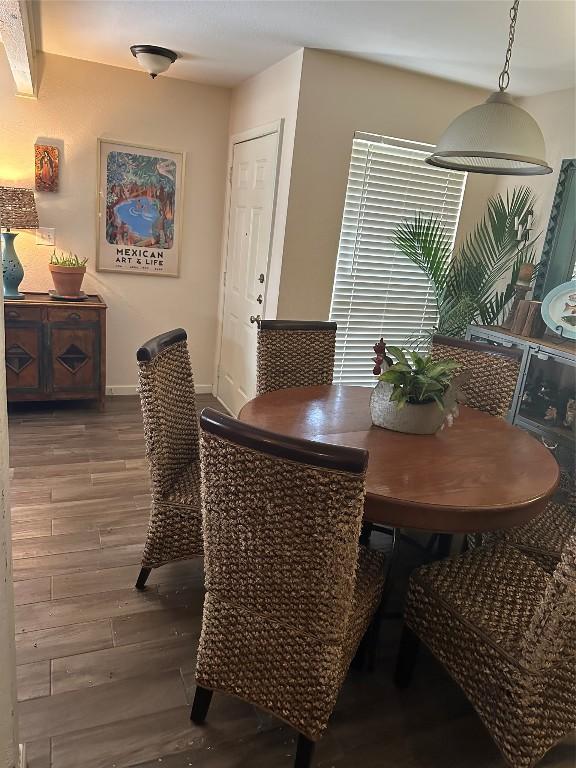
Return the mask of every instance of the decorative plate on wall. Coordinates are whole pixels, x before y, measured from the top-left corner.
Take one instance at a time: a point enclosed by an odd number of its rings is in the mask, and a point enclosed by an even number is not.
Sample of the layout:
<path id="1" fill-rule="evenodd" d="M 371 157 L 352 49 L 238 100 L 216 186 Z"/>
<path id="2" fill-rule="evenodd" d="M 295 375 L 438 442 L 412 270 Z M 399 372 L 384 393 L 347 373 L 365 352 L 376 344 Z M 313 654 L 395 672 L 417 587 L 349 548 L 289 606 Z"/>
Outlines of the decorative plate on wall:
<path id="1" fill-rule="evenodd" d="M 542 316 L 547 326 L 558 334 L 564 338 L 572 339 L 576 339 L 576 279 L 559 285 L 550 291 L 544 298 L 541 309 Z"/>

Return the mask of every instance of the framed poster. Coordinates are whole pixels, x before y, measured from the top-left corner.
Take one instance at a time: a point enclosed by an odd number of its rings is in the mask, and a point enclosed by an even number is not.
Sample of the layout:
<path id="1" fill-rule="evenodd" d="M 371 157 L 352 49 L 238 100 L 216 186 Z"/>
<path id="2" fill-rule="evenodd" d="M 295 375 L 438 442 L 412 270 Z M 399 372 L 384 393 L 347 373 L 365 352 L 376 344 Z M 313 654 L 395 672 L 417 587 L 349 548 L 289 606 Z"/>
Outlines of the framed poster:
<path id="1" fill-rule="evenodd" d="M 182 207 L 184 160 L 184 154 L 103 139 L 98 139 L 99 180 L 98 185 L 98 202 L 97 270 L 126 273 L 177 277 L 179 273 L 179 260 L 181 241 Z"/>
<path id="2" fill-rule="evenodd" d="M 39 192 L 57 192 L 59 187 L 59 150 L 57 146 L 39 144 L 35 144 L 35 189 Z"/>

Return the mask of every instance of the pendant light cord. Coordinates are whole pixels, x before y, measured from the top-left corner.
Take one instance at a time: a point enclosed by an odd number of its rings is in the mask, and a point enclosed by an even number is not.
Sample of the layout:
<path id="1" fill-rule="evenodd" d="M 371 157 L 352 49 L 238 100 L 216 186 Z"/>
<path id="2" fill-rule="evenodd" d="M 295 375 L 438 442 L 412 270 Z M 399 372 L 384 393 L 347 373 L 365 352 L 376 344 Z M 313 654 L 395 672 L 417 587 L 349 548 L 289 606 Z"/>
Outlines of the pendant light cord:
<path id="1" fill-rule="evenodd" d="M 499 89 L 502 93 L 507 89 L 510 81 L 509 66 L 512 53 L 512 49 L 514 41 L 517 17 L 520 0 L 515 0 L 509 12 L 510 18 L 509 40 L 503 69 L 499 76 Z"/>

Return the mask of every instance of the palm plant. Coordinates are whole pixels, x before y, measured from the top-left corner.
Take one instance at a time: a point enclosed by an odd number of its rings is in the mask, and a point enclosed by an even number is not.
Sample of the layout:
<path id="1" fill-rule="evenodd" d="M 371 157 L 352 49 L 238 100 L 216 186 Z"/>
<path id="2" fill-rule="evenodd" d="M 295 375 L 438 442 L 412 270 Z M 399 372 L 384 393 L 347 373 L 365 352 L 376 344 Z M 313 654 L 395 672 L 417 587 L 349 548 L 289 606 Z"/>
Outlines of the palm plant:
<path id="1" fill-rule="evenodd" d="M 420 214 L 400 224 L 395 234 L 395 245 L 424 271 L 434 285 L 439 319 L 435 332 L 454 337 L 463 337 L 468 324 L 492 325 L 497 323 L 514 296 L 514 287 L 522 263 L 534 263 L 533 239 L 518 245 L 516 221 L 523 221 L 534 206 L 535 198 L 531 188 L 522 186 L 514 189 L 511 195 L 507 192 L 505 199 L 499 194 L 489 199 L 487 213 L 467 236 L 457 252 L 452 251 L 450 238 L 437 215 L 424 216 Z M 498 284 L 510 272 L 510 279 L 504 290 L 499 290 Z"/>

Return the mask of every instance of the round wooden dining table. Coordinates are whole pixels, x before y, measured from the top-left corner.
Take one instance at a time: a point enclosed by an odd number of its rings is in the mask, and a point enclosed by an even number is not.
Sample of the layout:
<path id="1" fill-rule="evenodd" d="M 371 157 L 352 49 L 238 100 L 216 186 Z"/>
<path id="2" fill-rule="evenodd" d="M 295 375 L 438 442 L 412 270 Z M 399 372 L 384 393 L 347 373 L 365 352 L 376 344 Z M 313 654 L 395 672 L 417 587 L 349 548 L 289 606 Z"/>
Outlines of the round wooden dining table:
<path id="1" fill-rule="evenodd" d="M 258 396 L 242 408 L 238 419 L 251 425 L 285 435 L 368 450 L 369 456 L 366 480 L 365 521 L 400 528 L 409 528 L 444 533 L 481 532 L 511 527 L 525 522 L 541 512 L 560 479 L 557 463 L 546 447 L 530 434 L 495 416 L 464 406 L 454 424 L 433 435 L 415 435 L 395 432 L 372 425 L 369 407 L 371 387 L 327 385 L 313 387 L 281 389 Z"/>

